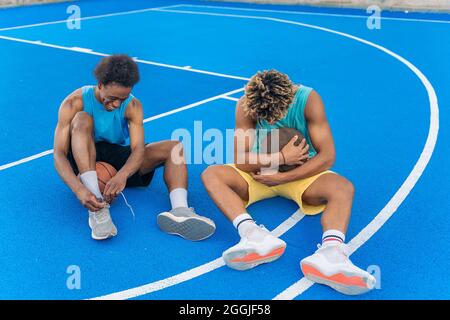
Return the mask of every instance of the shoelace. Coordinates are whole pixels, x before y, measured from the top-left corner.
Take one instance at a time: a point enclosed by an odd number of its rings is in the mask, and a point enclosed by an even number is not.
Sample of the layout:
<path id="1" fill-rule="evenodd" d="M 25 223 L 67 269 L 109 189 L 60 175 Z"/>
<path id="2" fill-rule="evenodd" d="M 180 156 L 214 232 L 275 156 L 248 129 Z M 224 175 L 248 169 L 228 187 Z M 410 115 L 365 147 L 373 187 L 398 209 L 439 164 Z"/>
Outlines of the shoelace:
<path id="1" fill-rule="evenodd" d="M 96 222 L 100 224 L 106 222 L 108 220 L 109 216 L 106 209 L 109 208 L 109 204 L 107 207 L 103 208 L 94 214 L 94 218 L 96 221 Z"/>
<path id="2" fill-rule="evenodd" d="M 133 216 L 133 221 L 135 221 L 135 214 L 131 205 L 128 203 L 126 198 L 123 192 L 119 193 L 121 194 L 123 198 L 125 203 L 131 212 Z"/>

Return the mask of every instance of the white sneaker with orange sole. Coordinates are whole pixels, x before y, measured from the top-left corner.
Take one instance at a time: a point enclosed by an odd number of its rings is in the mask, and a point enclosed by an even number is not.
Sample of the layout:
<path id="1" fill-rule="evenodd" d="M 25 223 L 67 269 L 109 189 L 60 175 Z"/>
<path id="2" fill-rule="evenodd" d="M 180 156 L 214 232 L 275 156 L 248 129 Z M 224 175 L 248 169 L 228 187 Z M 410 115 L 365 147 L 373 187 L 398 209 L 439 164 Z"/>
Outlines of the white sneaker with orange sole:
<path id="1" fill-rule="evenodd" d="M 239 243 L 223 252 L 222 257 L 228 267 L 238 270 L 245 270 L 253 268 L 261 264 L 273 261 L 279 258 L 284 252 L 287 244 L 282 240 L 274 236 L 266 229 L 262 227 L 255 226 L 247 236 L 241 238 Z"/>
<path id="2" fill-rule="evenodd" d="M 340 292 L 347 295 L 357 295 L 362 294 L 374 288 L 376 280 L 371 274 L 355 266 L 349 259 L 349 248 L 344 244 L 337 245 L 319 246 L 319 249 L 312 255 L 300 261 L 301 269 L 307 279 L 322 284 L 327 285 Z"/>

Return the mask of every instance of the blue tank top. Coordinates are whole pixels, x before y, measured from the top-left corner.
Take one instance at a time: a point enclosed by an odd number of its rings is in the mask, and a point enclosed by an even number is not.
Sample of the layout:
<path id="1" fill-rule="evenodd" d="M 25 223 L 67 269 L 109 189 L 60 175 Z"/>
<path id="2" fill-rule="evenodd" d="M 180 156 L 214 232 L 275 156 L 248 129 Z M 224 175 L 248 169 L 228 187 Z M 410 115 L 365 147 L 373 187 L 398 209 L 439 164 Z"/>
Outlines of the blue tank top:
<path id="1" fill-rule="evenodd" d="M 257 152 L 261 149 L 261 145 L 268 133 L 273 129 L 284 127 L 295 128 L 301 132 L 309 145 L 309 156 L 310 158 L 316 155 L 317 153 L 312 144 L 308 130 L 304 112 L 307 100 L 312 90 L 312 88 L 301 85 L 297 91 L 285 117 L 271 125 L 264 120 L 258 121 L 256 127 L 257 138 L 252 148 L 252 152 Z"/>
<path id="2" fill-rule="evenodd" d="M 125 112 L 129 103 L 134 97 L 132 94 L 116 109 L 112 111 L 107 111 L 101 103 L 96 98 L 94 92 L 95 86 L 83 86 L 82 90 L 83 110 L 93 118 L 94 124 L 94 138 L 95 142 L 105 141 L 114 144 L 125 145 L 129 145 L 129 134 L 128 121 L 125 117 Z"/>

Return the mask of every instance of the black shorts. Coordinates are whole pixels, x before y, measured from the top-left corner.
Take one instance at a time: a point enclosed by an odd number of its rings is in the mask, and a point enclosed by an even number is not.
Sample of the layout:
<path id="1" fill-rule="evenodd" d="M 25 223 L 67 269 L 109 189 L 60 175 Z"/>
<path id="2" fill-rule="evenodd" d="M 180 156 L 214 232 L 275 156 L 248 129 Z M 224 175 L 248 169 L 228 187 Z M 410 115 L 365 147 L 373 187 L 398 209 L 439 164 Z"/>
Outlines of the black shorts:
<path id="1" fill-rule="evenodd" d="M 124 166 L 128 159 L 131 153 L 131 150 L 130 146 L 123 146 L 102 141 L 95 143 L 96 151 L 96 161 L 101 161 L 106 162 L 110 164 L 118 171 Z M 154 170 L 144 175 L 142 175 L 137 172 L 133 175 L 127 179 L 126 187 L 140 187 L 149 185 L 154 175 Z M 69 150 L 67 157 L 75 174 L 78 175 L 79 171 L 75 160 L 73 156 L 71 148 Z"/>

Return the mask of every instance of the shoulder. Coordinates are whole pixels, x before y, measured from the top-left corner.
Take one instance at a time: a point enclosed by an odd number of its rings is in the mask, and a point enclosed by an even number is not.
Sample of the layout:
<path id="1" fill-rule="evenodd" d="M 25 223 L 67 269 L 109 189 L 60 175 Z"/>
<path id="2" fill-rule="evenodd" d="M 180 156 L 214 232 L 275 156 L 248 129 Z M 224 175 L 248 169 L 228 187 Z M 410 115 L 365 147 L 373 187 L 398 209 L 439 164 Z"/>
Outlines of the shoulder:
<path id="1" fill-rule="evenodd" d="M 77 113 L 75 112 L 82 111 L 83 109 L 82 89 L 80 88 L 74 91 L 67 96 L 63 101 L 60 108 L 61 111 L 72 112 Z"/>
<path id="2" fill-rule="evenodd" d="M 142 117 L 143 115 L 143 109 L 141 101 L 135 97 L 133 97 L 128 104 L 126 108 L 125 114 L 126 118 L 131 119 L 135 118 L 136 117 Z"/>
<path id="3" fill-rule="evenodd" d="M 318 117 L 322 117 L 323 116 L 325 111 L 322 99 L 318 92 L 312 89 L 308 97 L 305 108 L 305 118 L 309 120 L 314 119 Z"/>
<path id="4" fill-rule="evenodd" d="M 257 122 L 249 115 L 248 115 L 245 109 L 245 96 L 243 96 L 237 101 L 236 106 L 235 112 L 236 118 L 236 123 L 243 124 L 243 125 L 252 127 Z"/>

